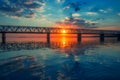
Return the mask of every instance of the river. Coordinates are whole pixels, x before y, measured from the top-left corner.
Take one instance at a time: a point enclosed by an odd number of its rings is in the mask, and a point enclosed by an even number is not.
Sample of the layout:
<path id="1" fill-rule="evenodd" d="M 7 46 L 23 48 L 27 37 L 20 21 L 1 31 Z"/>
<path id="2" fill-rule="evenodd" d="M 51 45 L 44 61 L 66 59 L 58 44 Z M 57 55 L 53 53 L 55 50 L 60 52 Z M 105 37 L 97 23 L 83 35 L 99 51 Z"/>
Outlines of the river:
<path id="1" fill-rule="evenodd" d="M 104 42 L 100 42 L 98 37 L 83 37 L 81 42 L 78 43 L 75 35 L 69 36 L 63 35 L 55 37 L 51 37 L 51 42 L 48 44 L 46 41 L 46 37 L 44 36 L 38 35 L 34 37 L 33 38 L 34 35 L 28 37 L 19 35 L 18 37 L 11 36 L 7 38 L 7 43 L 4 45 L 0 44 L 0 80 L 120 80 L 120 42 L 118 42 L 116 38 L 106 38 Z"/>

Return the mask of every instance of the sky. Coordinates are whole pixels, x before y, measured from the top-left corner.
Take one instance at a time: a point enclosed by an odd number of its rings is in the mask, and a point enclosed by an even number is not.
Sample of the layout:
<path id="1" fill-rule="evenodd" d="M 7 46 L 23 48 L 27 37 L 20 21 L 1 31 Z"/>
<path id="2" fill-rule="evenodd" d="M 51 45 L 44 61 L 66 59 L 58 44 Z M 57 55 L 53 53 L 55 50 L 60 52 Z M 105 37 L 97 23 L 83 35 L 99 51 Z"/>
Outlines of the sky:
<path id="1" fill-rule="evenodd" d="M 0 25 L 13 25 L 18 26 L 16 25 L 23 26 L 28 26 L 47 27 L 77 27 L 75 26 L 82 28 L 87 28 L 106 29 L 113 29 L 120 30 L 120 9 L 119 4 L 120 6 L 120 0 L 0 0 Z"/>

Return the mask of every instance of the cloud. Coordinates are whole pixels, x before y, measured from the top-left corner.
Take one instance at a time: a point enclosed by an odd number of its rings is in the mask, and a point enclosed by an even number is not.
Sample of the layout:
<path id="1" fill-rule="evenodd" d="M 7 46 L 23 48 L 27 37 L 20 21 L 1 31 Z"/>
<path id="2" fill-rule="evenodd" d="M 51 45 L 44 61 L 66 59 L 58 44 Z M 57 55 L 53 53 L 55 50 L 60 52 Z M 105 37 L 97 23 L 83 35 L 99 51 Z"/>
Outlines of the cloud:
<path id="1" fill-rule="evenodd" d="M 85 14 L 90 15 L 97 15 L 97 13 L 95 12 L 88 12 Z"/>
<path id="2" fill-rule="evenodd" d="M 33 4 L 34 3 L 30 1 L 26 1 L 26 2 L 23 3 L 27 5 Z"/>
<path id="3" fill-rule="evenodd" d="M 100 9 L 99 11 L 103 13 L 107 13 L 112 11 L 112 9 L 110 8 L 106 9 Z"/>
<path id="4" fill-rule="evenodd" d="M 107 13 L 107 11 L 102 9 L 98 10 L 103 13 Z"/>
<path id="5" fill-rule="evenodd" d="M 70 5 L 68 5 L 64 7 L 63 10 L 69 9 L 70 7 Z"/>
<path id="6" fill-rule="evenodd" d="M 34 18 L 35 14 L 36 13 L 32 13 L 32 12 L 28 14 L 24 17 L 27 18 Z"/>
<path id="7" fill-rule="evenodd" d="M 101 8 L 94 6 L 90 6 L 89 8 L 88 6 L 88 10 L 91 12 L 98 12 Z"/>
<path id="8" fill-rule="evenodd" d="M 0 3 L 1 3 L 0 6 L 0 12 L 8 16 L 17 17 L 19 17 L 32 18 L 36 16 L 36 14 L 34 10 L 40 10 L 42 7 L 43 9 L 43 7 L 45 4 L 44 0 L 1 0 Z"/>
<path id="9" fill-rule="evenodd" d="M 63 8 L 64 10 L 69 9 L 73 9 L 73 11 L 77 12 L 81 10 L 81 5 L 82 7 L 85 3 L 86 5 L 86 3 L 80 0 L 65 0 L 63 4 L 65 6 Z"/>
<path id="10" fill-rule="evenodd" d="M 86 23 L 93 26 L 94 25 L 95 25 L 99 22 L 92 21 L 90 20 L 86 20 L 85 23 Z"/>
<path id="11" fill-rule="evenodd" d="M 70 18 L 69 17 L 65 17 L 65 20 L 69 20 Z"/>
<path id="12" fill-rule="evenodd" d="M 102 20 L 102 21 L 106 19 L 102 17 L 98 17 L 100 18 L 93 19 L 93 21 L 97 21 Z"/>
<path id="13" fill-rule="evenodd" d="M 81 14 L 75 13 L 71 15 L 74 17 L 79 17 L 80 15 Z"/>
<path id="14" fill-rule="evenodd" d="M 115 25 L 109 25 L 102 27 L 103 26 L 99 27 L 94 28 L 96 29 L 101 30 L 120 30 L 120 27 Z"/>
<path id="15" fill-rule="evenodd" d="M 120 16 L 120 13 L 116 14 L 119 16 Z"/>
<path id="16" fill-rule="evenodd" d="M 65 25 L 64 27 L 67 27 L 67 26 L 70 27 L 70 26 L 74 26 L 74 27 L 80 27 L 80 28 L 88 28 L 88 27 L 91 28 L 91 27 L 96 27 L 97 22 L 94 22 L 89 20 L 86 20 L 81 18 L 69 18 L 69 17 L 65 17 L 65 20 L 60 21 L 56 22 L 57 25 Z M 68 25 L 66 26 L 66 25 Z"/>
<path id="17" fill-rule="evenodd" d="M 62 3 L 66 1 L 64 0 L 55 0 L 58 2 L 56 3 Z"/>
<path id="18" fill-rule="evenodd" d="M 103 9 L 99 7 L 95 6 L 92 6 L 87 9 L 91 12 L 98 12 L 105 13 L 112 12 L 114 10 L 111 8 L 103 8 Z"/>

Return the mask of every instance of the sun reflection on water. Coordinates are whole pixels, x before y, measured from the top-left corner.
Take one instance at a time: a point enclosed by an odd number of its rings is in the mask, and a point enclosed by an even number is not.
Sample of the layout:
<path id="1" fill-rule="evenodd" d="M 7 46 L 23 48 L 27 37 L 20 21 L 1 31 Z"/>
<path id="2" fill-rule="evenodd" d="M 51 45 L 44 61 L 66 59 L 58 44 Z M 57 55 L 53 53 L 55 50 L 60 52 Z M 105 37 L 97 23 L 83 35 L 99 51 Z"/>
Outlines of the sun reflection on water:
<path id="1" fill-rule="evenodd" d="M 61 39 L 61 45 L 62 43 L 61 47 L 63 48 L 67 45 L 67 41 L 66 37 L 63 36 Z"/>

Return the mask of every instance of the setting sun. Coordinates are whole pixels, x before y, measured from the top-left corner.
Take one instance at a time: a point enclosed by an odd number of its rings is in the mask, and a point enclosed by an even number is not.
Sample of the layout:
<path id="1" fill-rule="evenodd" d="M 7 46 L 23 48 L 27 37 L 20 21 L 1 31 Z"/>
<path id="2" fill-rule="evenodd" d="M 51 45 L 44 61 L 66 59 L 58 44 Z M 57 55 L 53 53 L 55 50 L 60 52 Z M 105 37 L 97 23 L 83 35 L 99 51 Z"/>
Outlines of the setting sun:
<path id="1" fill-rule="evenodd" d="M 66 29 L 65 31 L 64 29 L 60 32 L 65 33 L 66 33 Z"/>

